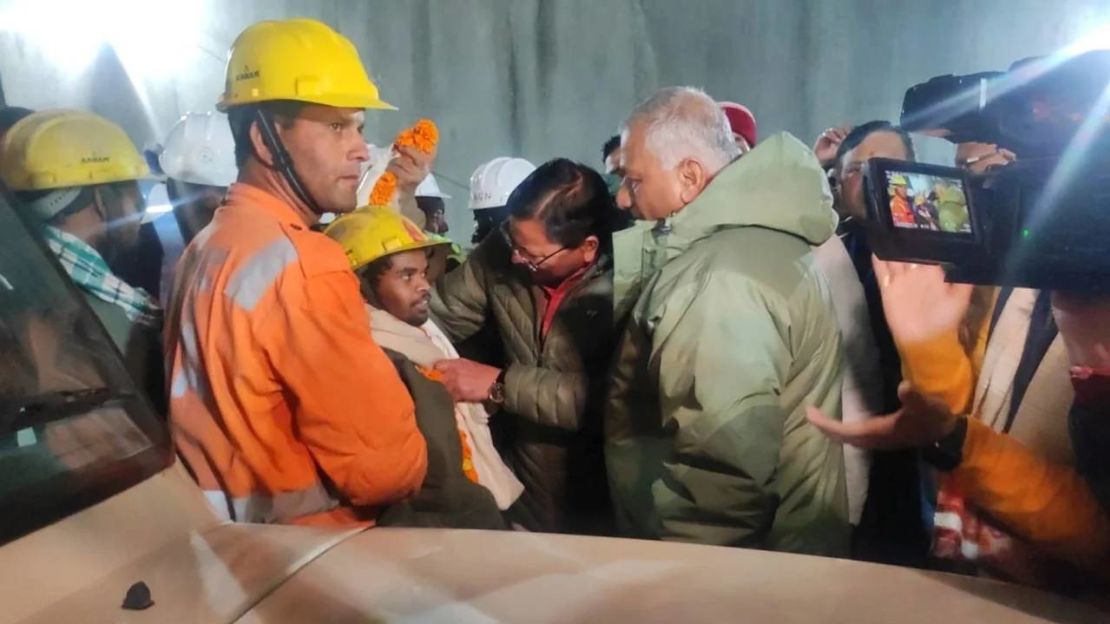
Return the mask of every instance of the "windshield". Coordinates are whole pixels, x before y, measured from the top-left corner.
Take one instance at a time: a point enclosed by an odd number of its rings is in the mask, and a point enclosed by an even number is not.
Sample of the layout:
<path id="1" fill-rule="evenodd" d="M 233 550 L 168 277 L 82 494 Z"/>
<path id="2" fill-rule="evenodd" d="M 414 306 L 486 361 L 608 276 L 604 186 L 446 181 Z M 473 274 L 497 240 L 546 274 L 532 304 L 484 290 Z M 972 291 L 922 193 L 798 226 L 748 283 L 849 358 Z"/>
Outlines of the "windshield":
<path id="1" fill-rule="evenodd" d="M 106 332 L 41 244 L 21 222 L 7 197 L 0 196 L 0 518 L 0 541 L 6 541 L 44 525 L 120 491 L 159 471 L 170 457 L 166 430 L 134 387 Z"/>

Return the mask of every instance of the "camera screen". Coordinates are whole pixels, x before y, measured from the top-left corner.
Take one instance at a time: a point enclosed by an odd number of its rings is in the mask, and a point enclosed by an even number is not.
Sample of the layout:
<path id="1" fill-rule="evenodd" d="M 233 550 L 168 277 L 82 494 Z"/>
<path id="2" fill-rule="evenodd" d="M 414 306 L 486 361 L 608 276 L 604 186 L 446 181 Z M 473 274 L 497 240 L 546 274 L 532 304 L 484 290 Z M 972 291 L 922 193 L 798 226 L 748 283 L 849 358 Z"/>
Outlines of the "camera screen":
<path id="1" fill-rule="evenodd" d="M 972 235 L 972 223 L 963 181 L 961 178 L 910 172 L 887 170 L 885 174 L 890 215 L 894 226 L 901 229 L 920 230 L 953 234 Z"/>

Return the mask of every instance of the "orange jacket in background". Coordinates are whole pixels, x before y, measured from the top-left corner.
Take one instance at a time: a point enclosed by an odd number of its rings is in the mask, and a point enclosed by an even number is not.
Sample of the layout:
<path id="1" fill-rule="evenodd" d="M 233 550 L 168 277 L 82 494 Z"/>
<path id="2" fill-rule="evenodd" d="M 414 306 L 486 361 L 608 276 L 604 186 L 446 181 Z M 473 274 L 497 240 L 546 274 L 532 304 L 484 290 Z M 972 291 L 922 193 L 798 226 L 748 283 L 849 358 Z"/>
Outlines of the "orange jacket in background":
<path id="1" fill-rule="evenodd" d="M 970 328 L 973 346 L 970 352 L 959 338 L 959 327 L 926 342 L 897 345 L 903 364 L 904 377 L 921 392 L 941 398 L 953 413 L 970 415 L 962 463 L 952 474 L 942 476 L 941 487 L 957 492 L 978 510 L 989 515 L 1015 537 L 1064 560 L 1099 572 L 1110 580 L 1110 524 L 1085 480 L 1072 467 L 1052 462 L 1027 448 L 1014 438 L 994 430 L 970 412 L 990 330 L 991 313 L 998 295 L 980 298 L 981 303 L 989 303 L 990 309 L 973 315 L 977 322 Z"/>
<path id="2" fill-rule="evenodd" d="M 981 287 L 977 289 L 961 327 L 956 327 L 929 340 L 917 343 L 897 343 L 896 347 L 902 360 L 903 378 L 908 381 L 921 393 L 938 397 L 956 414 L 967 414 L 970 410 L 990 331 L 990 322 L 998 293 L 997 289 Z M 968 333 L 967 345 L 960 338 L 961 329 Z"/>
<path id="3" fill-rule="evenodd" d="M 290 207 L 266 192 L 244 184 L 234 184 L 210 225 L 189 245 L 179 264 L 166 330 L 166 353 L 170 384 L 170 420 L 179 453 L 218 512 L 235 521 L 317 524 L 370 523 L 375 507 L 402 499 L 418 491 L 427 467 L 426 445 L 416 425 L 412 400 L 391 362 L 373 340 L 358 283 L 339 244 L 309 229 Z"/>
<path id="4" fill-rule="evenodd" d="M 1011 437 L 998 432 L 970 417 L 960 467 L 944 477 L 946 484 L 961 492 L 967 500 L 999 522 L 1016 536 L 1060 558 L 1097 572 L 1110 581 L 1110 522 L 1088 485 L 1074 468 L 1050 462 L 1027 449 Z"/>

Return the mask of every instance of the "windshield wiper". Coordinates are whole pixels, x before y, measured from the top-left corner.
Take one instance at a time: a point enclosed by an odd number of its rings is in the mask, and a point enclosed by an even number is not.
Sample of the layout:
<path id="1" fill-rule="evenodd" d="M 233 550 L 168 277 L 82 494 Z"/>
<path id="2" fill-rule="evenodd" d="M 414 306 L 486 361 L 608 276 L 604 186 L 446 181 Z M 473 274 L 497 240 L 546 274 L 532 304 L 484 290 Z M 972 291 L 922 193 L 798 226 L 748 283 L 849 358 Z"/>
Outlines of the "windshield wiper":
<path id="1" fill-rule="evenodd" d="M 36 426 L 87 412 L 111 402 L 132 398 L 136 394 L 122 392 L 106 387 L 60 391 L 12 400 L 0 400 L 0 435 L 6 435 L 25 428 Z"/>

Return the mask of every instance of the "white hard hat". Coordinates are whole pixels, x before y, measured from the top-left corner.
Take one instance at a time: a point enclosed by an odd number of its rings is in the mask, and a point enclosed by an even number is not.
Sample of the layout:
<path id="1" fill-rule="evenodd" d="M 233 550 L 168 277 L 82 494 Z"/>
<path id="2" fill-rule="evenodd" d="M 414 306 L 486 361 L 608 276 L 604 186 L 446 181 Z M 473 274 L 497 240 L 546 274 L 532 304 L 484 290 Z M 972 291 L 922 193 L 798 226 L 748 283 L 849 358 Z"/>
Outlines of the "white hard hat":
<path id="1" fill-rule="evenodd" d="M 433 174 L 429 173 L 417 187 L 415 191 L 415 197 L 431 197 L 443 199 L 451 199 L 451 196 L 443 193 L 439 186 L 437 181 Z"/>
<path id="2" fill-rule="evenodd" d="M 476 210 L 505 206 L 514 189 L 537 168 L 525 159 L 518 158 L 498 157 L 478 167 L 471 177 L 469 209 Z"/>
<path id="3" fill-rule="evenodd" d="M 235 147 L 226 114 L 218 112 L 188 113 L 180 119 L 170 131 L 164 143 L 164 147 L 159 157 L 159 164 L 167 177 L 189 183 L 220 187 L 230 186 L 239 175 L 235 159 Z"/>

